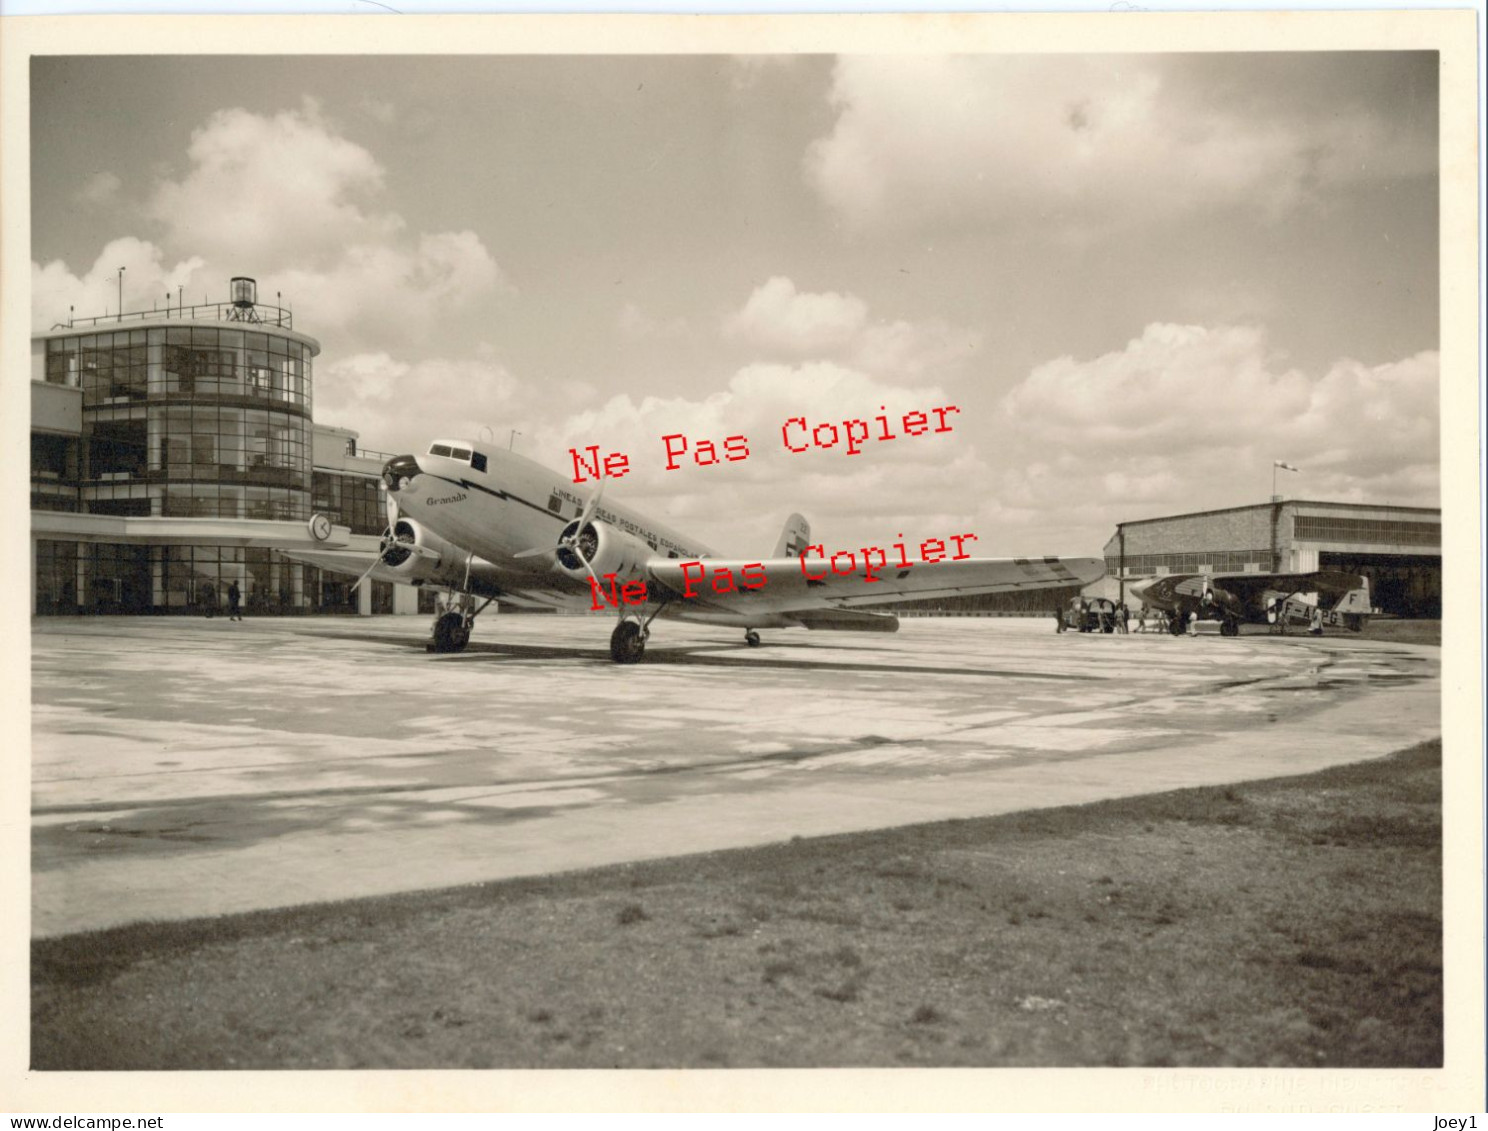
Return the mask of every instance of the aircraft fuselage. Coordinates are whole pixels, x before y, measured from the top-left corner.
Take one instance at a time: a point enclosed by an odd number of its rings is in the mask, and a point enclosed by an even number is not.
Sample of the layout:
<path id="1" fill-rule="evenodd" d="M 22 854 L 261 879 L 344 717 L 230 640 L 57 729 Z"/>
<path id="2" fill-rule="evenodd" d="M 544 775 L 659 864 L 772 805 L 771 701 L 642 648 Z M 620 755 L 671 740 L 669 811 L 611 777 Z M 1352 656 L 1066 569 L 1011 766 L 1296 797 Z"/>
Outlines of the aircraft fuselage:
<path id="1" fill-rule="evenodd" d="M 518 557 L 536 549 L 552 549 L 565 526 L 579 517 L 591 497 L 555 472 L 517 454 L 460 441 L 436 441 L 425 454 L 398 457 L 384 468 L 384 482 L 402 514 L 489 561 L 551 580 L 551 557 L 540 555 Z M 710 548 L 626 507 L 603 500 L 593 517 L 647 544 L 658 556 L 690 560 L 714 556 Z"/>

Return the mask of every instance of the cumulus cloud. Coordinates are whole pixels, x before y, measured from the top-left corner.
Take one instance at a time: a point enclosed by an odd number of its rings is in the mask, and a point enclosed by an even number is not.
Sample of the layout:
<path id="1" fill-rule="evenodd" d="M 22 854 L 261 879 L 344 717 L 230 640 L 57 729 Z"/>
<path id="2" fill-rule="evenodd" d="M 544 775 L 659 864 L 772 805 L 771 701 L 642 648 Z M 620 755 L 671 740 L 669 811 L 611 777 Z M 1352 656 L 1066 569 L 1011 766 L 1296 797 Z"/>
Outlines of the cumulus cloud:
<path id="1" fill-rule="evenodd" d="M 882 539 L 901 531 L 931 536 L 939 526 L 962 520 L 973 505 L 968 496 L 944 489 L 950 483 L 988 478 L 962 417 L 947 413 L 952 431 L 911 436 L 903 429 L 903 414 L 955 403 L 940 386 L 898 386 L 832 362 L 813 361 L 792 365 L 763 363 L 743 367 L 723 389 L 703 398 L 616 396 L 598 407 L 537 428 L 523 449 L 540 463 L 573 471 L 569 449 L 626 452 L 632 469 L 614 488 L 619 498 L 694 531 L 725 552 L 763 553 L 791 509 L 816 517 L 820 534 L 845 539 Z M 838 428 L 837 445 L 796 452 L 786 448 L 782 427 L 793 417 Z M 700 466 L 693 458 L 704 440 L 713 442 L 722 457 L 724 439 L 733 435 L 747 438 L 748 458 Z M 881 434 L 880 415 L 886 419 L 894 440 L 869 439 L 857 455 L 846 454 L 846 419 L 866 421 L 875 437 Z M 664 435 L 685 436 L 688 452 L 668 471 Z M 791 442 L 802 447 L 803 430 L 792 428 Z M 927 501 L 943 500 L 943 513 Z"/>
<path id="2" fill-rule="evenodd" d="M 311 315 L 317 332 L 343 330 L 352 332 L 356 341 L 387 343 L 410 342 L 425 337 L 448 313 L 510 288 L 497 265 L 476 234 L 466 231 L 423 235 L 413 244 L 348 246 L 341 258 L 323 268 L 291 267 L 278 274 L 277 281 L 285 293 L 302 297 L 297 306 Z"/>
<path id="3" fill-rule="evenodd" d="M 854 364 L 875 373 L 895 374 L 905 377 L 954 375 L 956 368 L 977 357 L 983 342 L 979 332 L 952 325 L 939 318 L 922 322 L 897 321 L 872 323 L 863 330 L 851 354 Z"/>
<path id="4" fill-rule="evenodd" d="M 1311 498 L 1439 506 L 1439 356 L 1434 351 L 1375 366 L 1343 358 L 1316 375 L 1285 366 L 1260 328 L 1153 324 L 1123 348 L 1090 360 L 1059 358 L 1037 367 L 1004 397 L 1001 409 L 1009 459 L 997 480 L 996 495 L 1011 521 L 1053 528 L 1103 516 L 1110 520 L 1260 502 L 1270 494 L 1272 460 L 1281 458 L 1303 469 L 1282 484 L 1289 493 Z"/>
<path id="5" fill-rule="evenodd" d="M 91 317 L 107 311 L 119 312 L 118 267 L 124 267 L 123 301 L 125 310 L 151 309 L 157 302 L 163 306 L 168 294 L 173 303 L 180 287 L 193 297 L 210 282 L 213 293 L 222 294 L 222 280 L 204 278 L 204 261 L 196 256 L 169 265 L 161 248 L 132 236 L 109 241 L 90 267 L 78 276 L 61 259 L 31 266 L 33 328 L 41 330 L 68 319 L 69 306 L 75 306 L 78 317 Z"/>
<path id="6" fill-rule="evenodd" d="M 506 440 L 509 424 L 525 410 L 524 387 L 501 365 L 489 357 L 453 359 L 433 358 L 410 363 L 379 350 L 316 363 L 315 371 L 315 418 L 356 430 L 367 445 L 379 450 L 423 450 L 434 436 L 475 438 L 484 425 Z"/>
<path id="7" fill-rule="evenodd" d="M 190 169 L 181 179 L 161 181 L 148 205 L 151 216 L 165 227 L 170 242 L 220 262 L 248 256 L 260 272 L 278 271 L 292 264 L 319 263 L 337 258 L 344 247 L 385 241 L 404 226 L 395 214 L 375 212 L 370 203 L 383 187 L 384 170 L 366 149 L 337 134 L 322 117 L 316 103 L 307 98 L 299 109 L 266 116 L 235 108 L 218 111 L 194 133 L 188 150 Z"/>
<path id="8" fill-rule="evenodd" d="M 1159 220 L 1203 208 L 1243 208 L 1281 215 L 1331 185 L 1432 169 L 1434 140 L 1398 129 L 1370 106 L 1352 100 L 1306 116 L 1254 104 L 1236 106 L 1176 63 L 1155 56 L 879 56 L 840 58 L 829 96 L 837 117 L 832 132 L 811 145 L 804 162 L 807 180 L 830 206 L 858 228 L 1037 219 L 1074 227 Z"/>
<path id="9" fill-rule="evenodd" d="M 120 262 L 126 264 L 126 309 L 150 308 L 140 294 L 154 296 L 186 283 L 188 303 L 224 297 L 224 284 L 234 274 L 256 275 L 263 299 L 280 292 L 310 326 L 347 354 L 387 349 L 426 337 L 440 320 L 512 289 L 491 254 L 472 230 L 413 233 L 400 215 L 382 206 L 385 172 L 370 152 L 338 133 L 311 98 L 297 108 L 270 115 L 229 108 L 215 113 L 192 135 L 185 174 L 158 183 L 145 210 L 163 234 L 159 244 L 132 236 L 111 242 L 91 269 L 76 277 L 62 261 L 33 266 L 37 322 L 47 325 L 64 315 L 68 302 L 92 313 L 116 304 L 100 286 Z M 97 191 L 117 192 L 117 186 L 100 183 Z M 179 262 L 164 266 L 173 253 Z"/>
<path id="10" fill-rule="evenodd" d="M 800 292 L 790 278 L 775 276 L 756 289 L 742 308 L 726 320 L 725 332 L 755 345 L 805 354 L 817 353 L 839 347 L 852 340 L 866 324 L 867 306 L 862 300 L 850 294 Z"/>
<path id="11" fill-rule="evenodd" d="M 770 354 L 836 359 L 854 368 L 889 377 L 918 377 L 957 365 L 975 354 L 982 342 L 979 333 L 951 326 L 942 320 L 923 322 L 870 320 L 867 302 L 850 293 L 800 291 L 789 277 L 774 276 L 753 291 L 743 306 L 724 320 L 725 335 Z"/>

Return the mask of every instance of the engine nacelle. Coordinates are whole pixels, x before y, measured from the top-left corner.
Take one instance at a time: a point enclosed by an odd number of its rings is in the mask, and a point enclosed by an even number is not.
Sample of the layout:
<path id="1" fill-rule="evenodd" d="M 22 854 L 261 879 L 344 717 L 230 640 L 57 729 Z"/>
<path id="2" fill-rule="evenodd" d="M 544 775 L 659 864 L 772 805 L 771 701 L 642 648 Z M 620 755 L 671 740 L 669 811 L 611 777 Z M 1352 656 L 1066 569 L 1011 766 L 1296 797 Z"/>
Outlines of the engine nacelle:
<path id="1" fill-rule="evenodd" d="M 394 523 L 392 540 L 385 535 L 382 544 L 382 564 L 387 570 L 398 575 L 397 580 L 406 584 L 456 584 L 463 578 L 466 555 L 452 544 L 411 519 L 401 517 Z"/>
<path id="2" fill-rule="evenodd" d="M 583 554 L 596 576 L 602 579 L 613 573 L 618 583 L 644 578 L 645 563 L 657 553 L 645 542 L 602 521 L 592 521 L 586 524 L 573 545 L 568 544 L 579 524 L 576 520 L 567 525 L 560 536 L 556 559 L 556 567 L 574 580 L 590 581 L 590 574 L 579 554 Z"/>

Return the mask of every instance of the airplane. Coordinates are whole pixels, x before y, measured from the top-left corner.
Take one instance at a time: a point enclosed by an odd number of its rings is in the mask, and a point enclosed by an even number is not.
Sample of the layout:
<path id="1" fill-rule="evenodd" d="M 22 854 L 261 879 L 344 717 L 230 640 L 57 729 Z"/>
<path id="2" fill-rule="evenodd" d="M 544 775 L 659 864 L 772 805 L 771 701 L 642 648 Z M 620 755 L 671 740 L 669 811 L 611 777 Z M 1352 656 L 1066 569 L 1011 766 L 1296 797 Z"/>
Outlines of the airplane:
<path id="1" fill-rule="evenodd" d="M 1199 619 L 1221 621 L 1221 635 L 1238 636 L 1241 623 L 1264 623 L 1281 626 L 1283 633 L 1288 623 L 1310 623 L 1319 634 L 1323 623 L 1361 632 L 1372 612 L 1367 576 L 1325 570 L 1302 573 L 1169 574 L 1130 585 L 1132 594 L 1147 605 L 1170 613 L 1169 630 L 1174 635 L 1183 635 L 1191 614 L 1197 613 Z"/>
<path id="2" fill-rule="evenodd" d="M 849 631 L 896 631 L 898 619 L 873 607 L 907 600 L 1084 585 L 1105 575 L 1102 557 L 975 558 L 963 547 L 972 534 L 828 554 L 821 545 L 812 545 L 809 523 L 797 513 L 790 516 L 769 559 L 720 559 L 708 546 L 603 497 L 608 478 L 581 495 L 570 479 L 522 456 L 462 440 L 435 440 L 425 454 L 396 456 L 383 467 L 389 522 L 377 553 L 333 549 L 283 549 L 286 556 L 333 571 L 445 590 L 427 647 L 433 652 L 454 653 L 466 648 L 475 618 L 495 600 L 519 607 L 614 612 L 619 619 L 610 639 L 610 658 L 619 663 L 639 662 L 657 616 L 743 629 L 749 646 L 760 645 L 759 629 L 795 627 Z M 311 536 L 324 540 L 329 529 L 325 515 L 310 518 Z"/>

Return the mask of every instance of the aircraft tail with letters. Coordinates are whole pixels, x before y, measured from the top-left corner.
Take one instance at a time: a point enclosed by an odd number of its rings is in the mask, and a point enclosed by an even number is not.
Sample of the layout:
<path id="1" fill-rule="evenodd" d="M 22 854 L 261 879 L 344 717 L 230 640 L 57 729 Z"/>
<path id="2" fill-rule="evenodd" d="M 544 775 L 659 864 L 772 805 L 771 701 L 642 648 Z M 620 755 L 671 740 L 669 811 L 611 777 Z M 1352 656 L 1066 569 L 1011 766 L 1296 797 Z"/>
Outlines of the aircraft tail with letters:
<path id="1" fill-rule="evenodd" d="M 806 519 L 798 513 L 794 513 L 787 519 L 772 557 L 778 559 L 798 557 L 805 551 L 810 539 L 810 526 Z"/>

